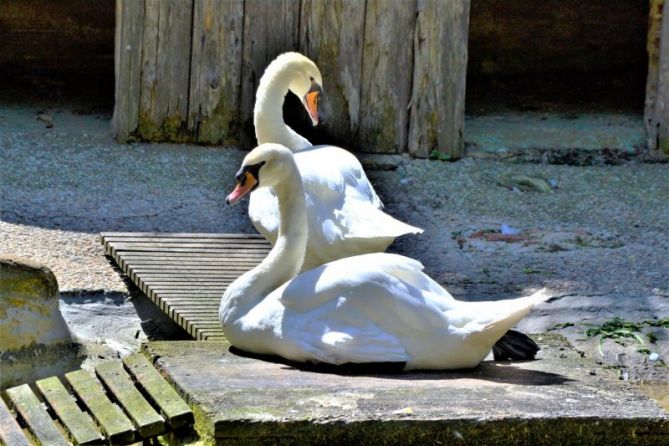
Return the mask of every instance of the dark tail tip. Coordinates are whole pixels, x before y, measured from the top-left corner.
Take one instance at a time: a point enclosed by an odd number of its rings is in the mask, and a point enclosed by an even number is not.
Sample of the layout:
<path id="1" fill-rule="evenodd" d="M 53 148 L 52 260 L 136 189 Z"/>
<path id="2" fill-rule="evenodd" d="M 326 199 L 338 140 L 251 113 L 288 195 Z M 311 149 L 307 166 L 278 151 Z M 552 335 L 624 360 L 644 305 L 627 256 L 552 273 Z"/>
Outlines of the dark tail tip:
<path id="1" fill-rule="evenodd" d="M 523 333 L 513 330 L 509 330 L 504 336 L 497 341 L 492 350 L 494 359 L 498 361 L 503 360 L 529 360 L 534 359 L 540 348 L 530 337 Z"/>

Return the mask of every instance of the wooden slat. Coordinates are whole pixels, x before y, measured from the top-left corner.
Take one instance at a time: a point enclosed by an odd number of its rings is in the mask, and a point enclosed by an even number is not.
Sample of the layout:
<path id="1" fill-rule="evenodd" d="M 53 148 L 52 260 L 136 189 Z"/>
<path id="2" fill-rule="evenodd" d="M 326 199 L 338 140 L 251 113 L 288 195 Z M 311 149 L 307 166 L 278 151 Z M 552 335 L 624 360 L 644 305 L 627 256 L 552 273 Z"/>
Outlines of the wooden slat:
<path id="1" fill-rule="evenodd" d="M 76 403 L 72 396 L 67 391 L 58 377 L 50 377 L 36 382 L 36 386 L 53 411 L 58 417 L 62 424 L 66 427 L 70 434 L 77 444 L 85 445 L 98 443 L 105 438 L 101 434 L 88 413 L 82 411 Z"/>
<path id="2" fill-rule="evenodd" d="M 239 234 L 121 233 L 102 233 L 101 239 L 106 251 L 126 274 L 158 307 L 196 339 L 223 336 L 218 320 L 220 300 L 227 287 L 239 276 L 258 264 L 270 250 L 270 244 L 258 235 Z M 195 7 L 206 7 L 200 4 Z"/>
<path id="3" fill-rule="evenodd" d="M 113 444 L 127 443 L 133 440 L 135 431 L 132 423 L 123 412 L 120 407 L 110 401 L 107 396 L 102 386 L 98 380 L 88 372 L 84 370 L 78 370 L 66 374 L 65 378 L 78 397 L 86 406 L 98 423 L 109 440 Z"/>
<path id="4" fill-rule="evenodd" d="M 97 375 L 123 407 L 132 420 L 136 428 L 142 437 L 146 438 L 161 434 L 165 432 L 165 424 L 164 420 L 153 408 L 150 403 L 146 401 L 142 395 L 137 389 L 120 362 L 114 361 L 107 361 L 96 366 L 95 370 Z"/>
<path id="5" fill-rule="evenodd" d="M 118 142 L 125 143 L 136 130 L 139 122 L 139 111 L 141 63 L 144 16 L 144 2 L 138 1 L 118 0 L 116 4 L 115 64 L 115 103 L 112 121 L 112 130 Z"/>
<path id="6" fill-rule="evenodd" d="M 123 357 L 123 362 L 129 371 L 159 408 L 161 413 L 165 418 L 171 427 L 175 429 L 193 422 L 193 413 L 187 404 L 181 399 L 177 393 L 162 377 L 145 357 L 141 354 L 134 354 Z"/>
<path id="7" fill-rule="evenodd" d="M 0 443 L 9 446 L 30 446 L 31 443 L 12 414 L 2 398 L 0 398 Z"/>
<path id="8" fill-rule="evenodd" d="M 19 386 L 7 389 L 7 394 L 13 406 L 23 419 L 39 445 L 51 446 L 68 445 L 70 444 L 63 434 L 56 425 L 54 421 L 27 384 L 24 384 Z"/>
<path id="9" fill-rule="evenodd" d="M 454 159 L 462 157 L 464 145 L 463 141 L 465 102 L 465 87 L 467 60 L 469 16 L 469 0 L 427 0 L 418 3 L 418 9 L 414 39 L 414 51 L 413 82 L 410 110 L 408 144 L 409 152 L 420 157 L 427 157 L 432 150 L 438 150 Z"/>

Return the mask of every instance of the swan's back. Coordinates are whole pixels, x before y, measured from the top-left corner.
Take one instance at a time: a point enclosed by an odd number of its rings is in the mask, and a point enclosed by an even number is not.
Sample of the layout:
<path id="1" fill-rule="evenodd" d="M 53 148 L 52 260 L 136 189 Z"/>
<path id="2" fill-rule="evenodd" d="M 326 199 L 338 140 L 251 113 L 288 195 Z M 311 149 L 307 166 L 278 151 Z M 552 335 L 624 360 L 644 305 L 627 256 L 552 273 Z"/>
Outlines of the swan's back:
<path id="1" fill-rule="evenodd" d="M 398 255 L 379 253 L 342 259 L 303 273 L 274 291 L 237 322 L 235 333 L 228 334 L 232 343 L 240 348 L 258 353 L 277 354 L 291 360 L 339 364 L 351 362 L 405 362 L 407 368 L 446 369 L 474 367 L 489 353 L 494 343 L 541 299 L 537 297 L 485 303 L 468 303 L 454 300 L 449 293 L 423 273 L 420 262 Z"/>

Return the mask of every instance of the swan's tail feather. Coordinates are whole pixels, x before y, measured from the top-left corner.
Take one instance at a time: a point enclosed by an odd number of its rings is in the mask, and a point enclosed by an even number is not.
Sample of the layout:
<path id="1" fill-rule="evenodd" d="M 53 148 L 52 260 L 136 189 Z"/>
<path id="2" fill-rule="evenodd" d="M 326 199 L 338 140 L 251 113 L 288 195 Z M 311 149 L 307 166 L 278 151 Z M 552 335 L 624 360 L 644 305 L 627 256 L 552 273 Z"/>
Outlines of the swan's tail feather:
<path id="1" fill-rule="evenodd" d="M 472 339 L 477 339 L 481 342 L 490 342 L 488 349 L 491 349 L 493 344 L 501 338 L 518 322 L 529 313 L 534 306 L 550 299 L 547 289 L 543 289 L 529 296 L 511 300 L 492 302 L 478 302 L 477 304 L 481 306 L 481 312 L 485 311 L 484 306 L 488 306 L 487 311 L 495 311 L 499 316 L 486 324 L 479 330 L 472 333 Z"/>
<path id="2" fill-rule="evenodd" d="M 530 337 L 523 333 L 515 330 L 509 330 L 496 342 L 492 349 L 494 359 L 498 361 L 505 360 L 527 360 L 534 359 L 540 348 Z"/>

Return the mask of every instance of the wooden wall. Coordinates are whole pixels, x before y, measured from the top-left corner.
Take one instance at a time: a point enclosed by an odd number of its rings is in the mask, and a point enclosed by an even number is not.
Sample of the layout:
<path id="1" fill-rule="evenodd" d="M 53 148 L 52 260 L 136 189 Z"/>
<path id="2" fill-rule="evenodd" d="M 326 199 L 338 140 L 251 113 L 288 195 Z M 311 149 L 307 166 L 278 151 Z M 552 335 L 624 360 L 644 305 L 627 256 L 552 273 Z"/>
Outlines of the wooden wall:
<path id="1" fill-rule="evenodd" d="M 651 7 L 649 15 L 648 40 L 648 78 L 646 87 L 645 120 L 648 137 L 648 146 L 651 156 L 661 158 L 669 157 L 669 14 L 666 0 L 651 0 Z"/>
<path id="2" fill-rule="evenodd" d="M 462 156 L 469 0 L 121 0 L 117 0 L 116 69 L 116 102 L 113 125 L 117 139 L 122 142 L 137 138 L 155 141 L 193 141 L 210 144 L 253 144 L 252 111 L 257 85 L 266 65 L 281 52 L 297 49 L 314 60 L 323 72 L 327 119 L 320 131 L 328 138 L 348 148 L 381 153 L 410 153 L 423 158 L 436 149 L 454 158 Z"/>

